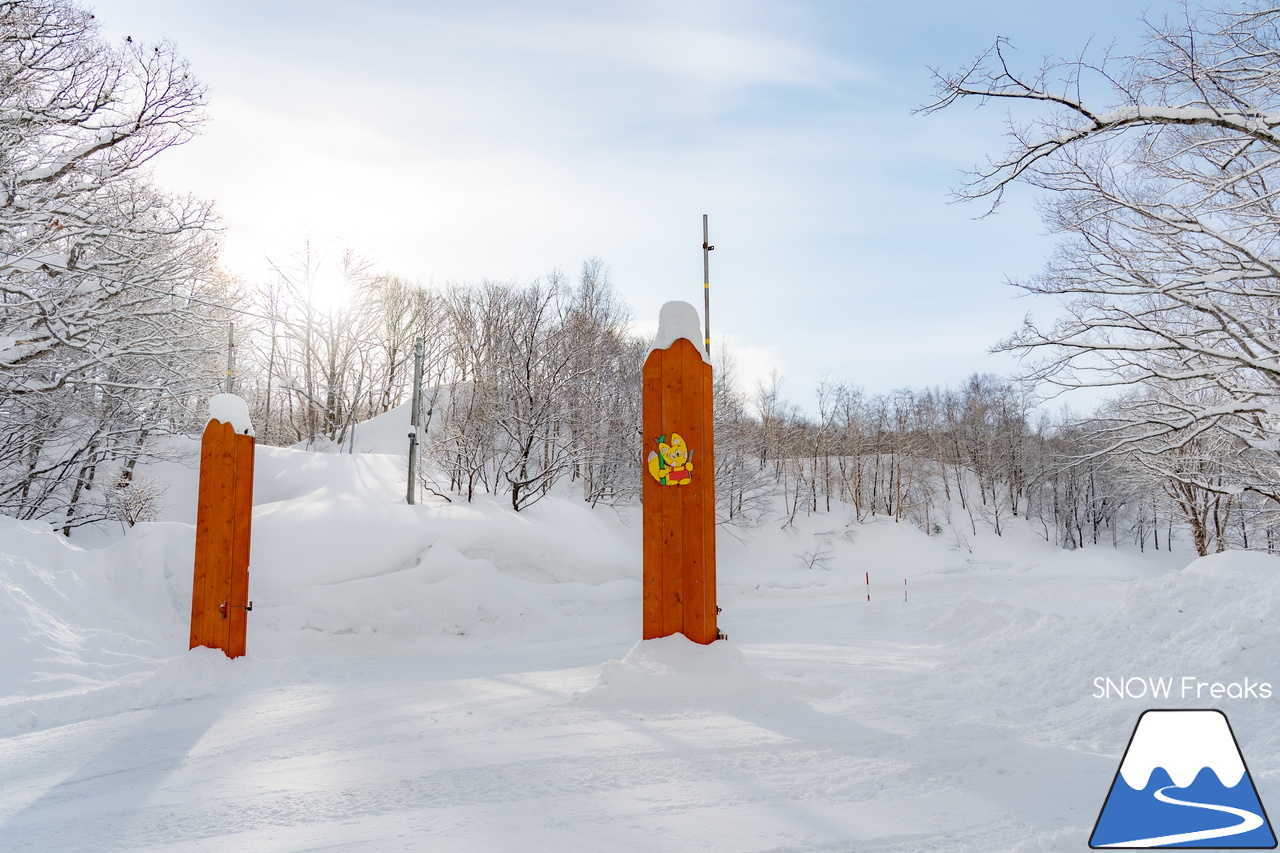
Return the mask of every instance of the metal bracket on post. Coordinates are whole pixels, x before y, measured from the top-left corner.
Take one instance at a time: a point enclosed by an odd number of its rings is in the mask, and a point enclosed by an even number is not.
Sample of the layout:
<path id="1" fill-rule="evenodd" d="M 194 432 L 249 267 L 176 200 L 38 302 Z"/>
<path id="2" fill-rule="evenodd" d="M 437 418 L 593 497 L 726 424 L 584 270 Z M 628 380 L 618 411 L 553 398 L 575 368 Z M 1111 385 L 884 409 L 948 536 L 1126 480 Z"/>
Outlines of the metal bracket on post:
<path id="1" fill-rule="evenodd" d="M 236 607 L 244 609 L 247 613 L 253 611 L 253 602 L 249 601 L 247 605 L 230 605 L 224 600 L 219 606 L 219 611 L 222 617 L 223 618 L 227 618 L 227 611 L 229 607 L 234 608 Z"/>

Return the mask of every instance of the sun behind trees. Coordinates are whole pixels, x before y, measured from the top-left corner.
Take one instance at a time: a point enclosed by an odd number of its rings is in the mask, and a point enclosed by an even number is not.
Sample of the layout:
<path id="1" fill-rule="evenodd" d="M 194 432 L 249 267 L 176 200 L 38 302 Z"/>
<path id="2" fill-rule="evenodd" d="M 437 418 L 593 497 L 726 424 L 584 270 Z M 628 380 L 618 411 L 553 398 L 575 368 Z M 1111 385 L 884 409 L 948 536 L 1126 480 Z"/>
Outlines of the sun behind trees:
<path id="1" fill-rule="evenodd" d="M 585 261 L 574 281 L 557 271 L 525 284 L 493 281 L 426 288 L 380 273 L 347 253 L 324 261 L 348 280 L 348 294 L 337 309 L 321 310 L 309 302 L 308 276 L 318 277 L 323 258 L 306 249 L 259 291 L 256 324 L 248 328 L 237 381 L 267 442 L 349 451 L 352 425 L 409 401 L 413 339 L 425 341 L 422 424 L 425 485 L 439 495 L 472 500 L 479 494 L 501 495 L 519 511 L 558 488 L 594 504 L 635 504 L 643 479 L 640 427 L 640 368 L 652 342 L 631 332 L 630 315 L 599 259 Z M 1069 465 L 1096 449 L 1085 427 L 1035 416 L 1034 401 L 1020 386 L 994 376 L 975 376 L 958 389 L 901 390 L 888 395 L 868 395 L 848 382 L 824 382 L 809 412 L 786 400 L 778 375 L 749 393 L 739 386 L 731 348 L 717 345 L 715 379 L 717 517 L 721 526 L 790 525 L 800 514 L 831 513 L 846 534 L 857 524 L 881 518 L 912 525 L 967 549 L 969 537 L 1029 520 L 1044 538 L 1068 548 L 1128 541 L 1168 548 L 1172 529 L 1188 523 L 1178 494 L 1151 493 L 1148 483 L 1104 456 Z M 1216 547 L 1250 532 L 1210 521 L 1203 547 Z"/>
<path id="2" fill-rule="evenodd" d="M 637 335 L 601 260 L 588 260 L 573 279 L 560 271 L 523 283 L 484 281 L 426 289 L 350 251 L 326 258 L 311 245 L 235 293 L 218 270 L 210 204 L 164 193 L 150 182 L 147 164 L 198 131 L 205 93 L 171 45 L 103 44 L 92 16 L 61 0 L 0 3 L 0 462 L 0 513 L 71 529 L 113 517 L 128 526 L 151 517 L 162 496 L 135 475 L 138 464 L 173 449 L 165 439 L 200 429 L 205 398 L 224 389 L 228 322 L 236 323 L 236 390 L 249 400 L 263 443 L 350 451 L 353 426 L 408 401 L 415 339 L 425 342 L 423 429 L 426 486 L 442 497 L 502 496 L 518 512 L 558 489 L 593 504 L 635 504 L 641 481 L 640 368 L 651 341 Z M 1024 384 L 975 375 L 958 389 L 904 390 L 872 397 L 844 380 L 824 383 L 807 411 L 784 399 L 780 378 L 744 390 L 723 344 L 714 347 L 717 513 L 721 525 L 791 524 L 799 514 L 832 513 L 834 536 L 870 519 L 887 518 L 967 546 L 967 536 L 1006 532 L 1016 518 L 1065 548 L 1127 540 L 1163 548 L 1184 530 L 1201 554 L 1233 547 L 1272 547 L 1280 489 L 1280 343 L 1274 190 L 1280 159 L 1280 11 L 1250 5 L 1153 30 L 1145 53 L 1130 59 L 1052 64 L 1026 77 L 1009 65 L 1003 41 L 959 73 L 939 76 L 938 110 L 965 98 L 1027 104 L 1036 112 L 1031 123 L 1011 125 L 1009 152 L 975 175 L 962 196 L 996 200 L 1012 181 L 1044 189 L 1049 222 L 1065 239 L 1044 273 L 1018 286 L 1067 301 L 1065 318 L 1046 327 L 1030 323 L 1001 346 L 1040 357 L 1025 379 L 1058 385 L 1107 384 L 1127 390 L 1089 418 L 1039 419 Z"/>

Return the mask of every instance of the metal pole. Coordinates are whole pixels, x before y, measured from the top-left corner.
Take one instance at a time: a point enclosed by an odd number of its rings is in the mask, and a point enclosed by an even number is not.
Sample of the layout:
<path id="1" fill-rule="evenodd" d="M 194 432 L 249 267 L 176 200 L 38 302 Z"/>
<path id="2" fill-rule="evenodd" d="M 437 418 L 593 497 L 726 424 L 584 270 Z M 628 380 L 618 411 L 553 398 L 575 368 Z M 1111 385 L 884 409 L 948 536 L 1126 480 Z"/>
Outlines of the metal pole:
<path id="1" fill-rule="evenodd" d="M 415 359 L 411 409 L 411 430 L 409 434 L 409 456 L 407 494 L 407 503 L 412 506 L 415 502 L 415 491 L 420 400 L 420 391 L 423 362 L 423 353 L 424 341 L 420 338 L 415 341 L 414 351 Z"/>
<path id="2" fill-rule="evenodd" d="M 708 357 L 710 357 L 711 348 L 709 306 L 709 252 L 716 248 L 708 243 L 708 216 L 703 214 L 703 241 L 702 245 L 704 258 L 704 312 L 705 334 L 705 350 Z"/>
<path id="3" fill-rule="evenodd" d="M 363 376 L 359 375 L 356 389 L 351 408 L 347 427 L 348 431 L 349 447 L 348 451 L 349 455 L 354 454 L 354 439 L 356 427 L 355 421 L 356 411 L 359 404 L 359 400 L 362 387 Z"/>
<path id="4" fill-rule="evenodd" d="M 230 320 L 229 327 L 226 380 L 226 393 L 230 394 L 234 394 L 234 379 L 233 375 L 234 369 L 234 322 Z"/>

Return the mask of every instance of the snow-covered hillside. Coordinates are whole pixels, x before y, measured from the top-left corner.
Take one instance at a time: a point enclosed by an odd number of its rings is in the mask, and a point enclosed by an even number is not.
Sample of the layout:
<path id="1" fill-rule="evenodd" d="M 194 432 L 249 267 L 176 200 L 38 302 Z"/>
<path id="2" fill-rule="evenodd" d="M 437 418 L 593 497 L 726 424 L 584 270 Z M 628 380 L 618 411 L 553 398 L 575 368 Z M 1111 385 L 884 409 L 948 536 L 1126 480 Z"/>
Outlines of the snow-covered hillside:
<path id="1" fill-rule="evenodd" d="M 354 454 L 258 449 L 247 657 L 233 662 L 205 648 L 187 652 L 196 472 L 172 462 L 147 473 L 170 484 L 161 521 L 64 540 L 46 525 L 0 520 L 0 850 L 396 850 L 1051 851 L 1083 849 L 1138 714 L 1148 707 L 1220 707 L 1229 717 L 1264 803 L 1280 798 L 1280 733 L 1273 725 L 1276 697 L 1097 697 L 1096 679 L 1194 678 L 1205 683 L 1280 682 L 1280 559 L 1234 552 L 1194 561 L 1185 553 L 1136 554 L 1100 546 L 1066 553 L 1024 528 L 970 538 L 971 551 L 952 549 L 953 538 L 886 521 L 850 527 L 839 513 L 801 516 L 793 527 L 720 532 L 719 594 L 728 641 L 701 648 L 678 636 L 640 644 L 640 520 L 633 511 L 589 507 L 565 495 L 516 514 L 494 499 L 404 502 L 404 469 L 395 441 L 405 428 L 393 418 L 357 430 Z"/>

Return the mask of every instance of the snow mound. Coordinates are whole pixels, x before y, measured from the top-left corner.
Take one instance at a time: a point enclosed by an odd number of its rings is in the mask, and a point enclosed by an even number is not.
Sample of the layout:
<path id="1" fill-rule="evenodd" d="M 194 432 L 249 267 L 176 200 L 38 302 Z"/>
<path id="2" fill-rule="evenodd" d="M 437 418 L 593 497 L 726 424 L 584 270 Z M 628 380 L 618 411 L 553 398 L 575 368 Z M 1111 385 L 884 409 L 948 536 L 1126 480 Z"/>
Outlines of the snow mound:
<path id="1" fill-rule="evenodd" d="M 655 340 L 651 350 L 663 350 L 669 348 L 679 339 L 689 340 L 705 362 L 710 362 L 703 348 L 703 332 L 697 311 L 691 304 L 681 301 L 672 301 L 664 304 L 660 310 L 659 325 Z"/>
<path id="2" fill-rule="evenodd" d="M 1183 676 L 1198 682 L 1274 681 L 1274 662 L 1280 650 L 1280 574 L 1269 569 L 1275 558 L 1250 553 L 1230 552 L 1196 560 L 1197 570 L 1174 571 L 1162 577 L 1133 580 L 1117 587 L 1113 604 L 1095 612 L 1068 618 L 986 598 L 970 597 L 953 604 L 927 627 L 950 647 L 949 658 L 934 681 L 936 696 L 1002 697 L 1001 723 L 1026 729 L 1033 738 L 1060 745 L 1081 742 L 1089 749 L 1111 749 L 1115 735 L 1131 726 L 1136 705 L 1155 703 L 1177 707 L 1202 707 L 1209 694 L 1182 693 Z M 1166 679 L 1172 686 L 1167 697 L 1152 693 L 1129 700 L 1099 698 L 1098 680 L 1108 678 Z M 1272 704 L 1266 699 L 1233 702 L 1232 716 L 1245 718 Z M 975 719 L 991 713 L 985 702 L 975 701 L 970 709 Z"/>
<path id="3" fill-rule="evenodd" d="M 1228 551 L 1196 559 L 1184 569 L 1184 573 L 1196 574 L 1213 577 L 1232 574 L 1253 575 L 1269 578 L 1280 577 L 1280 557 L 1264 553 L 1248 551 Z"/>
<path id="4" fill-rule="evenodd" d="M 341 451 L 352 447 L 356 453 L 368 453 L 393 455 L 398 457 L 407 455 L 409 444 L 409 434 L 413 431 L 410 422 L 411 404 L 407 402 L 352 426 L 353 435 L 339 445 L 334 445 L 333 449 Z"/>
<path id="5" fill-rule="evenodd" d="M 596 587 L 586 584 L 540 584 L 503 574 L 489 559 L 467 557 L 451 542 L 440 539 L 411 564 L 391 571 L 327 584 L 299 584 L 295 590 L 267 589 L 263 594 L 261 646 L 276 654 L 317 653 L 397 654 L 433 647 L 432 639 L 444 637 L 490 640 L 498 639 L 558 640 L 583 628 L 582 620 L 565 621 L 564 615 L 594 606 L 600 610 L 596 622 L 617 621 L 612 609 L 623 609 L 636 593 L 635 581 L 617 581 Z"/>
<path id="6" fill-rule="evenodd" d="M 136 612 L 105 577 L 101 552 L 86 552 L 72 545 L 43 524 L 0 518 L 0 645 L 6 650 L 0 662 L 0 718 L 11 701 L 34 695 L 84 689 L 112 681 L 153 666 L 159 652 L 157 626 L 141 624 Z"/>
<path id="7" fill-rule="evenodd" d="M 194 530 L 189 526 L 170 522 L 137 525 L 128 536 L 102 550 L 84 550 L 72 544 L 44 524 L 0 517 L 0 646 L 6 650 L 0 658 L 0 735 L 98 717 L 181 699 L 195 698 L 242 686 L 261 686 L 295 681 L 298 664 L 264 659 L 229 661 L 222 652 L 202 648 L 187 652 Z"/>
<path id="8" fill-rule="evenodd" d="M 622 660 L 609 660 L 601 666 L 601 673 L 595 685 L 575 698 L 588 701 L 615 701 L 626 704 L 654 703 L 685 703 L 768 693 L 775 683 L 750 668 L 738 648 L 723 640 L 704 645 L 693 642 L 680 633 L 661 638 L 639 641 Z"/>
<path id="9" fill-rule="evenodd" d="M 135 671 L 111 680 L 88 681 L 79 688 L 32 696 L 21 695 L 0 699 L 0 734 L 58 725 L 207 696 L 307 682 L 311 679 L 307 663 L 294 659 L 269 659 L 250 657 L 229 660 L 221 650 L 199 647 L 164 660 L 149 671 Z"/>
<path id="10" fill-rule="evenodd" d="M 255 435 L 246 402 L 237 395 L 224 393 L 213 396 L 209 401 L 210 419 L 225 423 L 230 423 L 237 434 Z"/>

